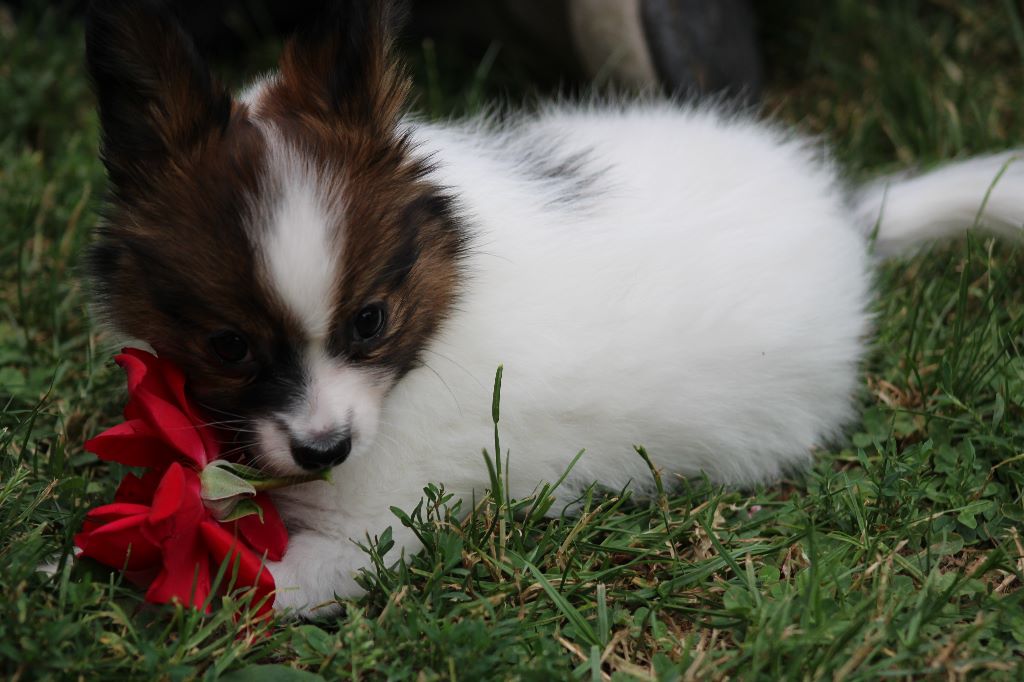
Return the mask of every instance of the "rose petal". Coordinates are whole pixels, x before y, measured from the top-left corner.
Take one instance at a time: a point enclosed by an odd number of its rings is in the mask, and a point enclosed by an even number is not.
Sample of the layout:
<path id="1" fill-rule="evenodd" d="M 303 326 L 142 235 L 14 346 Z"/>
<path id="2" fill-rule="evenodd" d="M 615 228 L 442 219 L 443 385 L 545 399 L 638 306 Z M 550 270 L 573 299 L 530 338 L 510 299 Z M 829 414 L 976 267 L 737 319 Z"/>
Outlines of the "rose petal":
<path id="1" fill-rule="evenodd" d="M 148 386 L 151 394 L 162 395 L 167 399 L 171 399 L 170 391 L 162 381 L 156 368 L 157 357 L 150 353 L 134 348 L 123 348 L 122 353 L 114 357 L 116 363 L 125 370 L 127 387 L 130 398 L 125 409 L 125 419 L 132 419 L 139 418 L 138 405 L 134 397 L 137 391 L 144 386 Z"/>
<path id="2" fill-rule="evenodd" d="M 173 399 L 174 394 L 173 387 L 176 379 L 184 384 L 184 375 L 176 365 L 149 352 L 138 348 L 124 347 L 119 355 L 115 356 L 114 361 L 126 371 L 130 392 L 144 383 L 153 391 L 169 399 Z"/>
<path id="3" fill-rule="evenodd" d="M 144 389 L 140 388 L 133 393 L 132 399 L 136 404 L 141 419 L 165 442 L 196 467 L 200 469 L 207 465 L 208 459 L 205 445 L 197 430 L 195 425 L 181 409 L 163 398 Z"/>
<path id="4" fill-rule="evenodd" d="M 125 410 L 125 417 L 130 420 L 142 419 L 185 457 L 201 468 L 219 452 L 215 436 L 205 428 L 205 421 L 192 407 L 185 394 L 185 376 L 173 363 L 163 360 L 148 352 L 133 348 L 124 348 L 115 360 L 126 372 L 128 388 L 130 398 Z"/>
<path id="5" fill-rule="evenodd" d="M 113 427 L 86 442 L 84 446 L 86 450 L 95 454 L 101 459 L 107 461 L 114 461 L 130 466 L 141 466 L 162 468 L 179 458 L 178 454 L 161 439 L 159 433 L 155 431 L 143 420 L 136 419 L 128 421 Z"/>
<path id="6" fill-rule="evenodd" d="M 210 591 L 209 557 L 199 532 L 199 523 L 207 514 L 199 494 L 199 478 L 195 472 L 175 463 L 170 466 L 158 485 L 153 500 L 152 510 L 144 530 L 149 540 L 159 543 L 163 553 L 163 569 L 148 590 L 146 599 L 158 603 L 165 603 L 176 599 L 187 605 L 199 607 L 206 601 Z"/>
<path id="7" fill-rule="evenodd" d="M 231 562 L 225 575 L 224 590 L 235 590 L 246 587 L 255 588 L 254 604 L 271 594 L 275 588 L 274 580 L 261 558 L 215 521 L 207 520 L 200 525 L 200 531 L 207 546 L 214 564 L 222 564 L 226 559 Z M 268 611 L 272 606 L 273 599 L 266 599 L 257 610 L 261 613 Z"/>
<path id="8" fill-rule="evenodd" d="M 188 535 L 206 514 L 200 495 L 200 483 L 198 475 L 190 469 L 186 469 L 177 463 L 173 463 L 163 476 L 154 494 L 149 522 L 150 527 L 162 542 L 176 535 Z"/>
<path id="9" fill-rule="evenodd" d="M 149 505 L 136 503 L 124 502 L 117 502 L 91 509 L 87 514 L 87 519 L 95 520 L 103 523 L 107 523 L 113 520 L 127 516 L 141 515 L 148 515 L 151 509 Z"/>
<path id="10" fill-rule="evenodd" d="M 155 603 L 168 603 L 176 600 L 187 606 L 201 608 L 210 595 L 211 583 L 209 555 L 196 528 L 189 538 L 179 538 L 172 546 L 164 545 L 163 569 L 149 587 L 146 596 L 147 601 Z"/>
<path id="11" fill-rule="evenodd" d="M 121 502 L 145 504 L 151 503 L 157 487 L 164 473 L 164 469 L 152 469 L 147 471 L 140 477 L 130 473 L 125 475 L 118 487 L 114 497 L 115 502 Z"/>
<path id="12" fill-rule="evenodd" d="M 183 506 L 187 485 L 184 469 L 176 462 L 170 465 L 159 483 L 154 494 L 150 519 L 151 523 L 157 524 L 170 518 Z"/>
<path id="13" fill-rule="evenodd" d="M 142 515 L 144 517 L 148 515 L 149 509 L 148 505 L 115 503 L 99 507 L 89 511 L 83 522 L 83 526 L 79 535 L 87 535 L 104 525 L 128 516 Z"/>
<path id="14" fill-rule="evenodd" d="M 146 514 L 138 514 L 119 518 L 103 525 L 76 535 L 75 544 L 82 549 L 81 556 L 92 558 L 110 567 L 132 571 L 144 570 L 159 563 L 161 555 L 160 548 L 149 541 L 142 530 Z"/>
<path id="15" fill-rule="evenodd" d="M 216 459 L 220 456 L 221 448 L 220 444 L 222 439 L 218 434 L 216 429 L 207 425 L 209 423 L 202 420 L 200 416 L 190 410 L 189 417 L 196 425 L 196 432 L 202 442 L 205 459 L 204 465 Z"/>
<path id="16" fill-rule="evenodd" d="M 219 457 L 221 449 L 221 439 L 218 435 L 217 430 L 210 425 L 211 421 L 198 411 L 187 397 L 184 390 L 184 379 L 182 376 L 180 383 L 171 386 L 175 396 L 175 401 L 192 425 L 202 444 L 205 457 L 203 465 Z"/>
<path id="17" fill-rule="evenodd" d="M 272 561 L 280 561 L 286 551 L 288 540 L 287 530 L 269 495 L 265 493 L 259 493 L 252 499 L 261 507 L 263 514 L 262 522 L 258 515 L 252 515 L 241 518 L 236 523 L 239 532 L 247 543 L 259 554 L 266 553 L 268 559 Z"/>

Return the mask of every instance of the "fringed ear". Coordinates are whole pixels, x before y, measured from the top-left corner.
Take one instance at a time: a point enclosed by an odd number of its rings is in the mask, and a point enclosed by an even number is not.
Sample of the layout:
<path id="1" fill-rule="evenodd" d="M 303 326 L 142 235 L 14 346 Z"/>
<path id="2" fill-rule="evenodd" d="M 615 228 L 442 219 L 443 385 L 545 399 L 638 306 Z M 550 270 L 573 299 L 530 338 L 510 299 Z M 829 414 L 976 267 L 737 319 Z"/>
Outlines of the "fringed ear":
<path id="1" fill-rule="evenodd" d="M 406 15 L 406 3 L 393 0 L 326 0 L 307 26 L 301 27 L 286 45 L 281 60 L 281 86 L 289 108 L 347 125 L 366 126 L 385 131 L 392 129 L 402 112 L 409 90 L 409 78 L 392 53 L 393 39 Z"/>
<path id="2" fill-rule="evenodd" d="M 151 0 L 94 0 L 89 7 L 86 24 L 86 58 L 98 101 L 102 135 L 102 155 L 112 182 L 120 190 L 143 180 L 154 164 L 164 163 L 173 155 L 189 151 L 209 136 L 226 128 L 231 112 L 231 99 L 226 90 L 215 82 L 193 45 L 165 4 Z"/>

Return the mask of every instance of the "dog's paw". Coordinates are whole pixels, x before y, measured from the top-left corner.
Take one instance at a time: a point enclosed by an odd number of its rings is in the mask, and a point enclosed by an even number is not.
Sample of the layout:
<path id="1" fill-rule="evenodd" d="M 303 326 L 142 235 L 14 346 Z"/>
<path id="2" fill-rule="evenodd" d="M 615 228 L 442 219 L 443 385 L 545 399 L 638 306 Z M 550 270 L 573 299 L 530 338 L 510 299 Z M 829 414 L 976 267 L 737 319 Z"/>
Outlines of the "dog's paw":
<path id="1" fill-rule="evenodd" d="M 353 578 L 362 560 L 362 556 L 356 554 L 354 546 L 334 542 L 314 534 L 295 534 L 291 539 L 286 553 L 280 562 L 268 562 L 267 567 L 274 579 L 275 589 L 274 611 L 286 617 L 309 619 L 319 619 L 335 615 L 343 609 L 337 598 L 353 597 L 362 592 Z"/>
<path id="2" fill-rule="evenodd" d="M 275 594 L 273 609 L 278 617 L 288 620 L 320 620 L 338 615 L 343 609 L 341 603 L 334 599 L 318 602 L 312 599 L 299 588 L 278 588 Z"/>

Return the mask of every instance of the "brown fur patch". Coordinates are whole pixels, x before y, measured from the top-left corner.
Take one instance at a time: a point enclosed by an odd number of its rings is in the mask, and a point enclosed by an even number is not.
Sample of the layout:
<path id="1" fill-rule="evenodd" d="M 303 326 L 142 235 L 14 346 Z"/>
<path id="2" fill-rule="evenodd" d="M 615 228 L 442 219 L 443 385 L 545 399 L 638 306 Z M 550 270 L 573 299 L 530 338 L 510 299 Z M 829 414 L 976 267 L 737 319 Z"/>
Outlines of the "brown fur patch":
<path id="1" fill-rule="evenodd" d="M 304 332 L 281 303 L 266 278 L 253 233 L 275 199 L 267 181 L 270 157 L 264 132 L 270 128 L 317 169 L 321 180 L 345 209 L 333 229 L 345 231 L 329 350 L 353 362 L 379 368 L 394 378 L 409 370 L 456 300 L 465 238 L 450 197 L 429 182 L 430 164 L 417 156 L 397 127 L 408 87 L 402 68 L 391 60 L 386 1 L 380 0 L 332 3 L 332 22 L 350 22 L 344 32 L 327 24 L 298 36 L 283 51 L 281 76 L 270 84 L 253 108 L 235 102 L 224 122 L 206 115 L 213 109 L 187 103 L 189 97 L 218 97 L 191 86 L 154 95 L 156 101 L 181 100 L 181 112 L 200 112 L 190 137 L 158 152 L 143 165 L 132 164 L 115 116 L 103 119 L 115 195 L 88 261 L 100 309 L 111 324 L 125 334 L 146 341 L 184 369 L 198 398 L 213 409 L 240 417 L 267 412 L 301 395 L 305 379 L 301 358 Z M 253 357 L 239 365 L 226 365 L 211 351 L 210 336 L 223 330 L 235 330 L 247 338 Z M 353 335 L 353 318 L 364 305 L 380 302 L 387 310 L 386 330 L 374 342 L 362 343 Z M 102 101 L 140 103 L 121 91 L 123 78 L 96 80 Z M 194 52 L 181 48 L 145 48 L 134 59 L 156 60 Z M 213 83 L 195 74 L 195 63 L 184 64 L 194 74 L 178 80 L 187 83 Z M 151 119 L 173 127 L 177 114 Z M 170 72 L 174 65 L 162 62 L 153 72 Z M 131 50 L 118 48 L 116 59 L 128 59 Z M 128 21 L 145 21 L 140 15 L 129 13 Z M 106 64 L 115 73 L 124 65 Z"/>
<path id="2" fill-rule="evenodd" d="M 183 366 L 197 392 L 216 403 L 247 386 L 260 371 L 256 362 L 236 367 L 225 366 L 210 350 L 209 335 L 225 329 L 238 330 L 247 336 L 256 361 L 272 365 L 282 357 L 294 332 L 272 304 L 273 297 L 258 276 L 259 261 L 246 230 L 259 190 L 266 152 L 263 136 L 248 117 L 244 106 L 236 106 L 225 133 L 207 139 L 186 154 L 174 157 L 151 181 L 149 190 L 112 203 L 88 261 L 101 313 L 118 331 L 149 342 L 160 354 Z"/>
<path id="3" fill-rule="evenodd" d="M 285 45 L 280 62 L 281 77 L 269 98 L 277 110 L 298 118 L 308 125 L 318 123 L 335 128 L 339 125 L 369 130 L 378 135 L 390 135 L 403 112 L 411 83 L 401 64 L 393 57 L 392 50 L 394 24 L 398 21 L 399 3 L 389 0 L 361 0 L 357 2 L 331 2 L 321 19 L 306 26 Z"/>
<path id="4" fill-rule="evenodd" d="M 231 114 L 231 101 L 227 92 L 211 75 L 192 44 L 165 6 L 152 0 L 119 1 L 115 0 L 95 0 L 91 3 L 86 23 L 86 55 L 98 102 L 103 134 L 102 153 L 116 193 L 124 194 L 151 180 L 153 173 L 171 157 L 202 147 L 212 133 L 224 131 Z"/>

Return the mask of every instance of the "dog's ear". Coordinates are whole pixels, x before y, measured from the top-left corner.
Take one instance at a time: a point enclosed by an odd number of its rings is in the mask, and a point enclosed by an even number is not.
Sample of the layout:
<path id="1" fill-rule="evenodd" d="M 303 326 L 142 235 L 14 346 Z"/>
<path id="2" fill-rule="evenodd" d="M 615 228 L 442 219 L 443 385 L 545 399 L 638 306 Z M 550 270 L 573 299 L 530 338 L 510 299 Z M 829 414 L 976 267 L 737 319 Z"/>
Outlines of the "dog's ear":
<path id="1" fill-rule="evenodd" d="M 325 0 L 306 26 L 301 26 L 285 46 L 281 59 L 281 91 L 292 112 L 311 114 L 327 121 L 344 125 L 367 126 L 383 131 L 390 130 L 401 114 L 409 89 L 409 79 L 392 52 L 394 37 L 406 16 L 406 2 L 394 0 Z"/>
<path id="2" fill-rule="evenodd" d="M 98 101 L 102 136 L 102 155 L 115 188 L 122 190 L 133 182 L 143 181 L 156 164 L 164 164 L 176 155 L 186 154 L 198 148 L 210 135 L 223 131 L 231 114 L 231 100 L 227 91 L 216 82 L 191 41 L 165 4 L 152 0 L 92 0 L 86 22 L 86 58 Z"/>

